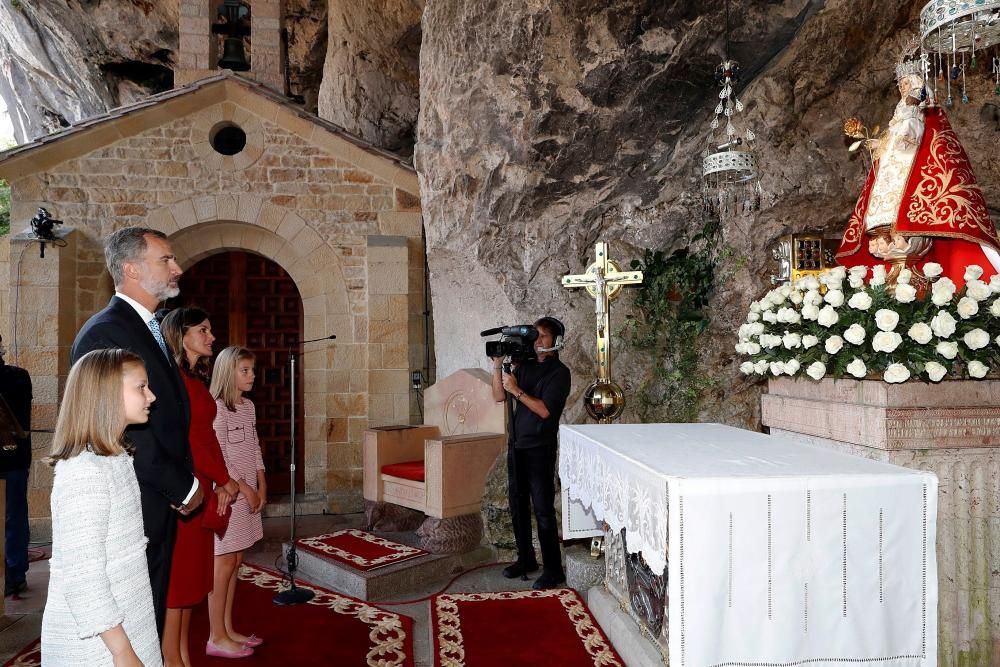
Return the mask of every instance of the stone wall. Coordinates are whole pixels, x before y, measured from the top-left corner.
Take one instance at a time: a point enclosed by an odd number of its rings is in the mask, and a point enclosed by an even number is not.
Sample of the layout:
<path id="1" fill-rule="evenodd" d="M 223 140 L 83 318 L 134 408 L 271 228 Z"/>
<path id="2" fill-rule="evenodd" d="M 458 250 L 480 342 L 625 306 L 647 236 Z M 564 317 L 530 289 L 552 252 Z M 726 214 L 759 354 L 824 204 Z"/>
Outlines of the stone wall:
<path id="1" fill-rule="evenodd" d="M 305 493 L 323 495 L 326 509 L 341 511 L 360 508 L 361 434 L 369 425 L 408 422 L 419 414 L 409 388 L 409 368 L 425 368 L 425 300 L 421 217 L 412 176 L 383 157 L 366 152 L 278 105 L 257 103 L 255 94 L 236 92 L 236 97 L 141 131 L 12 182 L 13 221 L 25 221 L 39 204 L 73 227 L 67 247 L 47 250 L 45 260 L 29 247 L 20 263 L 17 354 L 19 363 L 33 373 L 37 388 L 34 414 L 39 428 L 53 427 L 59 387 L 67 371 L 68 347 L 82 321 L 106 304 L 113 287 L 103 265 L 101 238 L 123 225 L 146 225 L 167 233 L 184 268 L 215 252 L 240 249 L 261 254 L 277 262 L 291 275 L 303 300 L 305 338 L 337 334 L 338 340 L 327 349 L 309 349 L 302 357 L 305 398 Z M 247 149 L 232 158 L 206 150 L 208 132 L 220 122 L 238 122 L 248 133 Z M 36 462 L 32 477 L 31 516 L 37 522 L 48 515 L 49 469 Z M 36 459 L 49 445 L 45 436 L 35 438 Z M 123 134 L 135 118 L 115 119 Z M 11 284 L 19 280 L 10 264 Z"/>

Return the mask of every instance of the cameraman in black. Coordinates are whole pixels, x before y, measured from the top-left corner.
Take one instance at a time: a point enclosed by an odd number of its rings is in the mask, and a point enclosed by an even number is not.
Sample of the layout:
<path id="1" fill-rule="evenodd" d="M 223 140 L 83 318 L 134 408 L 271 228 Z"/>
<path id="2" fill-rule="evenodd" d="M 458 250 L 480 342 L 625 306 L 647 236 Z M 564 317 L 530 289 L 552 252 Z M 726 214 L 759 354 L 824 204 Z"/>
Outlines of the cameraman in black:
<path id="1" fill-rule="evenodd" d="M 518 555 L 516 562 L 502 570 L 505 578 L 522 577 L 537 570 L 538 566 L 532 541 L 529 501 L 534 510 L 542 556 L 543 572 L 532 586 L 536 591 L 556 587 L 565 581 L 555 511 L 555 477 L 558 426 L 570 389 L 570 370 L 559 360 L 558 351 L 563 346 L 564 328 L 560 321 L 551 317 L 543 317 L 534 323 L 539 335 L 533 345 L 538 359 L 519 363 L 509 372 L 504 371 L 502 357 L 493 357 L 492 397 L 498 401 L 509 400 L 508 470 L 509 500 Z"/>

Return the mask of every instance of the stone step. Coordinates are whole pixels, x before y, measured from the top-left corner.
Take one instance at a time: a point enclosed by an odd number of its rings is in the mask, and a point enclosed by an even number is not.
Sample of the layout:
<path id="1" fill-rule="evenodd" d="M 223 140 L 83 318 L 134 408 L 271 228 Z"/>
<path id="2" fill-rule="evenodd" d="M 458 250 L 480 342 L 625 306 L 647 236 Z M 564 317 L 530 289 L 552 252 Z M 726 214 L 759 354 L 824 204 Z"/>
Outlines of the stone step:
<path id="1" fill-rule="evenodd" d="M 622 610 L 616 598 L 603 586 L 594 586 L 588 590 L 586 596 L 587 604 L 596 621 L 628 667 L 664 667 L 665 660 L 656 649 L 653 643 L 629 614 Z"/>
<path id="2" fill-rule="evenodd" d="M 432 554 L 367 571 L 356 570 L 334 560 L 301 548 L 297 548 L 298 564 L 297 573 L 305 579 L 339 592 L 367 601 L 400 600 L 445 584 L 455 575 L 479 565 L 494 561 L 494 554 L 490 547 L 481 545 L 463 554 L 439 555 Z M 419 537 L 414 533 L 375 532 L 380 537 L 411 546 L 418 546 Z M 287 554 L 288 542 L 283 544 L 283 549 Z"/>
<path id="3" fill-rule="evenodd" d="M 296 495 L 296 515 L 315 515 L 327 513 L 327 497 L 325 493 L 307 493 Z M 280 495 L 268 499 L 268 502 L 263 511 L 264 518 L 281 517 L 290 517 L 291 509 L 290 495 Z"/>

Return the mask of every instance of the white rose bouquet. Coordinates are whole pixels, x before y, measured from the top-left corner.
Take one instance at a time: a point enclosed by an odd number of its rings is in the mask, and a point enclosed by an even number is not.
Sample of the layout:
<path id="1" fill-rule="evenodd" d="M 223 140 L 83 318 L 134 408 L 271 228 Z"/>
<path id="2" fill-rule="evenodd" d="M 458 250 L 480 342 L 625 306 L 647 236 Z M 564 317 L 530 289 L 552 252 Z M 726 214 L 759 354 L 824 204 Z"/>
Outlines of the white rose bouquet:
<path id="1" fill-rule="evenodd" d="M 951 280 L 942 276 L 940 264 L 926 263 L 921 270 L 931 283 L 921 298 L 907 280 L 897 285 L 894 296 L 886 290 L 884 267 L 854 267 L 848 272 L 843 266 L 775 288 L 758 301 L 752 302 L 746 323 L 739 328 L 736 351 L 747 358 L 739 367 L 747 376 L 805 375 L 817 381 L 824 377 L 847 378 L 879 378 L 890 383 L 918 380 L 938 382 L 947 377 L 981 378 L 997 375 L 1000 370 L 1000 277 L 995 276 L 988 283 L 981 280 L 983 268 L 973 265 L 966 268 L 966 285 L 959 291 Z"/>

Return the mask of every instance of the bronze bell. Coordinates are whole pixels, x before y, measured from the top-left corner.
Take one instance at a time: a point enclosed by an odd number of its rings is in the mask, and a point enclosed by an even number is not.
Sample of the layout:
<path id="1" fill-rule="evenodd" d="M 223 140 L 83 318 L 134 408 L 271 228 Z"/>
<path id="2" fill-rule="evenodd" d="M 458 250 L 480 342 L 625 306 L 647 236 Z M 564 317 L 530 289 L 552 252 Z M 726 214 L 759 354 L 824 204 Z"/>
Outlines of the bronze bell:
<path id="1" fill-rule="evenodd" d="M 247 61 L 242 38 L 238 37 L 228 37 L 224 39 L 223 54 L 218 63 L 218 67 L 235 71 L 246 71 L 250 70 L 250 63 Z"/>

